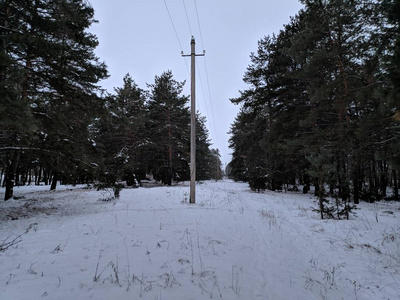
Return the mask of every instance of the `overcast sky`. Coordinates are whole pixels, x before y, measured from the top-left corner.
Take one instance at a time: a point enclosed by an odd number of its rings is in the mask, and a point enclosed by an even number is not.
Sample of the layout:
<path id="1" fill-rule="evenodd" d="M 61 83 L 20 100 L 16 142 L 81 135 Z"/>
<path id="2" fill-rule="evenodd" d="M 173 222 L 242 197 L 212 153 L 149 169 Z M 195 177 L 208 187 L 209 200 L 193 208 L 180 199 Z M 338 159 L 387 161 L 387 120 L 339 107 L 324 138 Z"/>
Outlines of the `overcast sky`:
<path id="1" fill-rule="evenodd" d="M 190 42 L 192 34 L 196 40 L 196 53 L 206 52 L 206 57 L 196 57 L 196 109 L 207 118 L 207 125 L 214 148 L 219 148 L 221 155 L 221 159 L 224 164 L 229 163 L 231 150 L 228 146 L 229 135 L 227 133 L 240 107 L 230 103 L 229 99 L 239 97 L 239 91 L 247 88 L 242 79 L 245 71 L 250 62 L 249 55 L 257 50 L 257 42 L 264 36 L 279 32 L 300 9 L 302 5 L 296 0 L 115 0 L 111 1 L 101 0 L 89 0 L 95 10 L 95 18 L 100 22 L 92 26 L 91 31 L 97 35 L 100 44 L 95 53 L 107 64 L 110 78 L 99 83 L 111 93 L 114 87 L 121 87 L 124 75 L 129 73 L 141 89 L 147 89 L 146 83 L 154 83 L 154 75 L 161 75 L 164 71 L 171 70 L 176 80 L 181 81 L 186 80 L 185 95 L 190 95 L 190 58 L 183 58 L 180 53 L 190 54 Z"/>

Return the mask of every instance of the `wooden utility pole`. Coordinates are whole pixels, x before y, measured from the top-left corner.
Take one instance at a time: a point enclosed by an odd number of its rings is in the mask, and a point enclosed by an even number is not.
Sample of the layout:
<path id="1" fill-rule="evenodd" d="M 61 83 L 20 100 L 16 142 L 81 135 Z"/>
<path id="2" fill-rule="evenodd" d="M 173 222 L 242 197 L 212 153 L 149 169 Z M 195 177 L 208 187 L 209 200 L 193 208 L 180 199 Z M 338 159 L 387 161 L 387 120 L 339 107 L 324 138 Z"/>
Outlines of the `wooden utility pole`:
<path id="1" fill-rule="evenodd" d="M 182 56 L 191 56 L 191 133 L 190 156 L 190 173 L 191 177 L 190 186 L 190 198 L 189 203 L 195 203 L 195 193 L 196 171 L 196 119 L 195 96 L 195 56 L 204 56 L 205 52 L 203 49 L 203 54 L 195 54 L 195 40 L 192 35 L 191 42 L 191 55 L 184 55 L 182 51 Z"/>

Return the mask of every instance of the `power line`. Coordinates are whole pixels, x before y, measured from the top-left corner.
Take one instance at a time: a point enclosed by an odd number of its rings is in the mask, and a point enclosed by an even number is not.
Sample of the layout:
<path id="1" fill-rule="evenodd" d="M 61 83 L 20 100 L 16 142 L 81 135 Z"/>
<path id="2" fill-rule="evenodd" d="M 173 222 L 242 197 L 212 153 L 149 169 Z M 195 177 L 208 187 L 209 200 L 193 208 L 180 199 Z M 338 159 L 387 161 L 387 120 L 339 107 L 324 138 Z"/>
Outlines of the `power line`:
<path id="1" fill-rule="evenodd" d="M 212 131 L 214 131 L 214 135 L 215 143 L 218 144 L 218 140 L 217 133 L 215 125 L 215 121 L 212 104 L 208 73 L 206 61 L 205 61 L 205 70 L 207 82 L 207 87 L 211 109 L 211 118 L 210 122 Z M 166 0 L 163 0 L 168 14 L 173 28 L 180 47 L 182 54 L 183 52 L 183 48 L 181 43 L 171 14 L 168 7 Z M 195 4 L 196 14 L 198 27 L 199 29 L 201 44 L 204 50 L 204 45 L 202 35 L 197 6 L 196 0 L 194 0 Z M 204 89 L 201 77 L 200 72 L 198 72 L 200 79 L 201 86 L 207 115 L 210 116 L 204 91 Z M 186 5 L 184 0 L 182 1 L 184 8 L 188 26 L 191 34 L 193 36 L 189 18 L 188 15 Z M 189 75 L 190 74 L 188 65 L 185 59 L 186 68 Z"/>
<path id="2" fill-rule="evenodd" d="M 188 25 L 191 35 L 192 36 L 193 36 L 192 31 L 190 24 L 190 23 L 186 7 L 185 2 L 186 1 L 182 0 L 185 12 Z"/>
<path id="3" fill-rule="evenodd" d="M 210 127 L 209 129 L 213 136 L 214 144 L 218 145 L 218 141 L 217 132 L 215 126 L 214 118 L 212 108 L 211 109 L 211 115 L 209 112 L 205 94 L 204 87 L 201 74 L 202 73 L 198 72 L 199 76 L 202 93 L 206 111 L 207 115 L 209 118 L 207 119 L 209 123 Z M 208 93 L 210 96 L 210 91 L 209 86 L 208 84 Z M 199 69 L 200 69 L 198 64 L 196 61 L 197 67 Z"/>
<path id="4" fill-rule="evenodd" d="M 201 28 L 200 24 L 198 11 L 197 6 L 197 2 L 198 1 L 194 0 L 196 13 L 198 26 L 199 28 L 200 38 L 203 49 L 205 49 L 204 47 L 202 35 Z"/>
<path id="5" fill-rule="evenodd" d="M 181 53 L 183 53 L 183 48 L 181 43 L 175 26 L 171 15 L 167 5 L 166 0 L 164 0 L 164 3 L 168 14 L 172 25 L 177 39 L 181 50 Z M 188 65 L 185 59 L 185 63 L 188 74 L 190 74 Z"/>
<path id="6" fill-rule="evenodd" d="M 211 108 L 211 115 L 213 123 L 213 127 L 215 134 L 214 133 L 216 141 L 215 141 L 218 145 L 218 140 L 217 133 L 215 125 L 215 120 L 213 111 L 214 111 L 212 104 L 211 92 L 210 91 L 209 78 L 208 74 L 206 61 L 204 60 L 206 75 L 206 79 L 208 90 L 209 99 Z"/>
<path id="7" fill-rule="evenodd" d="M 217 133 L 215 126 L 215 120 L 213 112 L 214 110 L 212 104 L 212 99 L 211 94 L 209 81 L 208 70 L 206 62 L 206 58 L 204 56 L 204 63 L 205 67 L 206 79 L 208 90 L 209 99 L 211 108 L 211 115 L 214 132 L 215 140 L 216 144 L 218 144 L 218 140 Z M 197 2 L 198 1 L 194 0 L 196 13 L 197 19 L 198 29 L 199 27 L 200 38 L 203 49 L 205 49 L 204 46 L 203 41 L 201 28 L 200 23 L 198 10 L 197 6 Z"/>
<path id="8" fill-rule="evenodd" d="M 199 71 L 198 73 L 200 81 L 201 88 L 204 102 L 207 115 L 208 117 L 209 115 L 208 108 L 206 99 L 203 85 L 201 73 Z M 198 70 L 199 68 L 199 66 L 196 60 L 197 68 Z"/>
<path id="9" fill-rule="evenodd" d="M 201 73 L 199 70 L 198 72 L 203 98 L 207 115 L 208 116 L 210 116 L 206 99 L 204 89 Z M 193 36 L 191 27 L 187 11 L 186 7 L 185 2 L 186 1 L 182 0 L 184 8 L 187 21 L 190 32 L 192 36 Z M 204 50 L 203 43 L 201 33 L 200 31 L 201 42 Z M 197 69 L 200 70 L 198 62 L 196 60 Z M 216 141 L 216 132 L 214 131 L 215 143 Z M 197 6 L 196 7 L 197 21 L 198 19 Z M 211 125 L 212 120 L 209 120 L 209 121 Z M 198 21 L 198 25 L 199 25 L 199 21 Z M 200 30 L 200 27 L 199 28 Z"/>
<path id="10" fill-rule="evenodd" d="M 166 0 L 164 0 L 164 3 L 168 14 L 172 25 L 177 39 L 180 46 L 180 48 L 183 52 L 183 48 L 178 35 L 176 29 L 176 28 L 173 21 L 172 17 L 168 8 L 168 6 L 166 2 Z"/>

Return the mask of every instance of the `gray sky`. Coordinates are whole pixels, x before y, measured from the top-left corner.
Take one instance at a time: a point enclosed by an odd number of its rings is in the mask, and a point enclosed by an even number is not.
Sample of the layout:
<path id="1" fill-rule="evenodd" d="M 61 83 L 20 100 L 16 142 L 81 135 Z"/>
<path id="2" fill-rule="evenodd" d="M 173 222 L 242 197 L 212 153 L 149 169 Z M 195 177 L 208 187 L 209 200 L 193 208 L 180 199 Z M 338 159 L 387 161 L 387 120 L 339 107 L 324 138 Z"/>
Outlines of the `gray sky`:
<path id="1" fill-rule="evenodd" d="M 196 109 L 207 118 L 207 126 L 213 143 L 212 147 L 220 150 L 222 163 L 229 163 L 231 150 L 228 145 L 230 125 L 237 114 L 239 107 L 230 103 L 229 99 L 240 96 L 238 91 L 248 88 L 242 80 L 245 71 L 250 62 L 249 55 L 257 50 L 257 41 L 264 36 L 279 32 L 298 11 L 303 6 L 296 0 L 147 0 L 89 0 L 95 10 L 95 18 L 100 22 L 92 26 L 91 31 L 97 35 L 100 44 L 96 51 L 101 60 L 106 62 L 111 77 L 99 83 L 111 93 L 114 87 L 121 87 L 123 76 L 129 72 L 140 88 L 147 89 L 146 83 L 154 83 L 154 75 L 161 75 L 163 71 L 172 70 L 175 80 L 186 81 L 184 94 L 190 95 L 190 58 L 183 58 L 180 53 L 190 54 L 190 42 L 192 34 L 196 40 L 196 54 L 206 50 L 206 57 L 196 57 Z M 175 33 L 170 16 L 176 29 Z"/>

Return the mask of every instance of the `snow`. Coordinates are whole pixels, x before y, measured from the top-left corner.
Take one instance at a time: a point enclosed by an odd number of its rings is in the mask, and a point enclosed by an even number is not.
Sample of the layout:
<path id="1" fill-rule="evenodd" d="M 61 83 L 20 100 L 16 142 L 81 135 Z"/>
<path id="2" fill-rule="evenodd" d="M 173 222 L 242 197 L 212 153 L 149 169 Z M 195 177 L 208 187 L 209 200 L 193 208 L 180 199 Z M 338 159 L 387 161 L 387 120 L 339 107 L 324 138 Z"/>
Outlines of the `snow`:
<path id="1" fill-rule="evenodd" d="M 15 188 L 16 199 L 0 203 L 0 246 L 20 236 L 11 247 L 0 252 L 0 299 L 181 299 L 400 299 L 400 222 L 400 204 L 395 202 L 361 203 L 356 215 L 349 220 L 321 220 L 312 208 L 317 206 L 311 194 L 265 192 L 253 194 L 245 184 L 226 180 L 217 182 L 208 181 L 197 185 L 197 204 L 188 204 L 189 184 L 166 187 L 123 189 L 118 201 L 99 201 L 110 196 L 109 192 L 70 186 L 59 186 L 57 191 L 49 191 L 47 186 Z"/>

